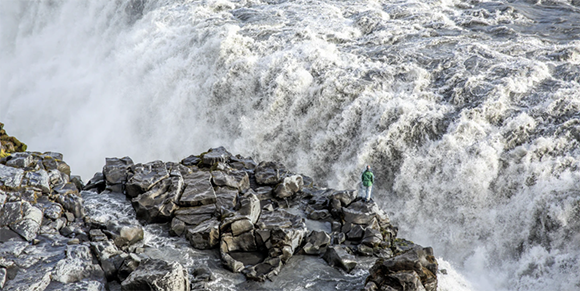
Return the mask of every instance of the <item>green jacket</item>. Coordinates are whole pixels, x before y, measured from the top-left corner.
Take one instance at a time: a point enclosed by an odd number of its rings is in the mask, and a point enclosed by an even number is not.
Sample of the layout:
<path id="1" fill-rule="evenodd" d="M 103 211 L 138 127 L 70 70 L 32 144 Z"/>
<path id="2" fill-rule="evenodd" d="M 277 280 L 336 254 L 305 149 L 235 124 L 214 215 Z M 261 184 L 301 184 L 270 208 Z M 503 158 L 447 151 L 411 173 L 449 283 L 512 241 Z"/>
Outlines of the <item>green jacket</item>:
<path id="1" fill-rule="evenodd" d="M 365 170 L 362 175 L 362 182 L 365 187 L 367 187 L 372 186 L 372 185 L 374 182 L 374 174 L 369 170 Z"/>

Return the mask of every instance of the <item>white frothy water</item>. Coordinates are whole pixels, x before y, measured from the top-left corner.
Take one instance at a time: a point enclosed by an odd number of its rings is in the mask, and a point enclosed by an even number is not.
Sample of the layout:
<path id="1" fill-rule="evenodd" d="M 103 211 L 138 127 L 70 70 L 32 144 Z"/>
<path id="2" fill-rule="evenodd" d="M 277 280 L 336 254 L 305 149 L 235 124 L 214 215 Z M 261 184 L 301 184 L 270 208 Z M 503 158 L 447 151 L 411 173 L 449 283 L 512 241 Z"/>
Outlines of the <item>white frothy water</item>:
<path id="1" fill-rule="evenodd" d="M 104 165 L 104 157 L 128 155 L 141 162 L 159 159 L 175 161 L 219 145 L 259 160 L 279 159 L 291 168 L 327 182 L 335 188 L 354 188 L 363 165 L 372 164 L 377 180 L 374 193 L 401 229 L 401 235 L 434 248 L 448 274 L 440 276 L 440 290 L 580 290 L 580 196 L 579 192 L 580 82 L 580 15 L 576 2 L 402 1 L 234 1 L 218 0 L 196 1 L 62 1 L 0 1 L 0 118 L 9 133 L 26 142 L 32 150 L 63 152 L 72 169 L 87 179 Z"/>

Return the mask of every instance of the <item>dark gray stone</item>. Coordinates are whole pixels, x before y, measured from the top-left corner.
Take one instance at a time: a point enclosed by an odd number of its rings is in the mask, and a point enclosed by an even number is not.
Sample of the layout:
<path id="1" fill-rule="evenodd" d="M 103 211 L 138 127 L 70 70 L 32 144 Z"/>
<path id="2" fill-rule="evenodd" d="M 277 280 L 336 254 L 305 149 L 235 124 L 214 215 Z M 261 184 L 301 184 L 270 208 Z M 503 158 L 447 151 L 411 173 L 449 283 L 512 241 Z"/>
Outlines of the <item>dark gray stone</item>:
<path id="1" fill-rule="evenodd" d="M 93 263 L 93 257 L 90 248 L 85 245 L 68 245 L 65 253 L 66 257 L 58 262 L 55 266 L 52 272 L 51 279 L 58 282 L 65 283 L 71 283 L 80 281 L 86 279 L 93 279 L 97 280 L 103 277 L 104 273 L 101 267 L 97 264 Z"/>
<path id="2" fill-rule="evenodd" d="M 75 175 L 71 175 L 70 178 L 70 182 L 72 182 L 76 187 L 78 191 L 80 191 L 84 189 L 85 185 L 82 180 L 81 176 Z"/>
<path id="3" fill-rule="evenodd" d="M 184 182 L 182 176 L 172 176 L 161 181 L 154 186 L 149 191 L 138 196 L 132 199 L 132 203 L 138 219 L 143 220 L 148 223 L 157 222 L 165 222 L 170 220 L 174 212 L 179 207 L 177 206 L 179 195 L 184 187 Z"/>
<path id="4" fill-rule="evenodd" d="M 323 257 L 326 262 L 330 265 L 335 267 L 339 267 L 343 269 L 348 273 L 354 269 L 357 265 L 356 258 L 351 254 L 349 252 L 347 247 L 343 245 L 337 245 L 328 247 L 326 252 Z"/>
<path id="5" fill-rule="evenodd" d="M 98 172 L 94 174 L 94 175 L 85 186 L 82 190 L 88 190 L 95 189 L 99 193 L 105 190 L 106 184 L 105 178 L 102 172 Z"/>
<path id="6" fill-rule="evenodd" d="M 250 185 L 249 178 L 248 174 L 244 171 L 239 171 L 236 170 L 232 171 L 212 171 L 213 181 L 216 186 L 226 186 L 230 187 L 235 188 L 242 192 L 249 189 Z"/>
<path id="7" fill-rule="evenodd" d="M 127 169 L 134 164 L 131 158 L 127 157 L 120 158 L 106 158 L 106 163 L 104 167 L 102 172 L 104 176 L 106 183 L 106 189 L 112 192 L 123 193 L 125 184 L 127 181 Z"/>
<path id="8" fill-rule="evenodd" d="M 256 182 L 261 185 L 274 185 L 279 183 L 281 179 L 280 172 L 280 165 L 274 162 L 260 162 L 255 169 L 255 174 Z"/>
<path id="9" fill-rule="evenodd" d="M 350 240 L 355 241 L 360 240 L 362 239 L 364 234 L 365 234 L 365 230 L 362 226 L 354 224 L 346 234 L 347 239 Z"/>
<path id="10" fill-rule="evenodd" d="M 0 186 L 3 186 L 12 189 L 18 188 L 21 184 L 24 176 L 24 170 L 17 168 L 15 168 L 1 164 L 0 165 Z"/>
<path id="11" fill-rule="evenodd" d="M 331 240 L 330 235 L 323 231 L 312 231 L 305 240 L 306 243 L 303 248 L 305 253 L 311 255 L 318 255 L 322 254 L 326 252 L 326 247 L 330 244 Z"/>
<path id="12" fill-rule="evenodd" d="M 6 166 L 8 166 L 18 168 L 22 168 L 29 167 L 33 166 L 34 160 L 34 159 L 31 153 L 25 152 L 19 152 L 11 154 L 10 159 L 6 162 Z"/>
<path id="13" fill-rule="evenodd" d="M 232 154 L 227 151 L 222 145 L 221 147 L 215 148 L 210 149 L 208 152 L 202 155 L 202 163 L 207 166 L 211 166 L 218 163 L 224 163 L 228 162 Z"/>
<path id="14" fill-rule="evenodd" d="M 61 204 L 55 203 L 49 203 L 44 206 L 44 213 L 45 217 L 50 218 L 48 219 L 56 220 L 62 216 L 64 211 L 63 210 L 63 206 L 62 208 Z"/>
<path id="15" fill-rule="evenodd" d="M 229 163 L 231 167 L 240 170 L 254 170 L 257 164 L 256 164 L 252 158 L 245 158 L 239 155 L 234 156 L 236 157 L 231 157 Z"/>
<path id="16" fill-rule="evenodd" d="M 238 190 L 234 190 L 229 188 L 223 187 L 219 187 L 216 191 L 216 202 L 215 207 L 216 205 L 216 212 L 217 210 L 220 214 L 224 212 L 224 210 L 229 210 L 234 208 L 237 204 L 237 202 Z"/>
<path id="17" fill-rule="evenodd" d="M 154 186 L 161 181 L 169 177 L 169 172 L 167 171 L 165 163 L 159 160 L 151 162 L 144 164 L 138 164 L 131 166 L 131 170 L 133 174 L 128 180 L 126 184 L 126 194 L 130 197 L 134 198 L 143 193 L 147 192 Z"/>
<path id="18" fill-rule="evenodd" d="M 51 192 L 49 176 L 47 171 L 43 170 L 39 170 L 35 171 L 30 171 L 25 173 L 21 185 L 32 188 L 47 194 Z"/>
<path id="19" fill-rule="evenodd" d="M 133 271 L 137 269 L 139 265 L 142 260 L 139 256 L 133 253 L 130 253 L 124 260 L 122 264 L 119 268 L 117 274 L 117 276 L 120 282 L 124 281 Z"/>
<path id="20" fill-rule="evenodd" d="M 186 231 L 186 237 L 194 248 L 201 249 L 209 249 L 217 246 L 220 240 L 219 221 L 212 219 L 201 224 L 193 228 L 188 228 Z"/>
<path id="21" fill-rule="evenodd" d="M 57 202 L 61 204 L 64 208 L 66 210 L 72 213 L 73 213 L 76 218 L 83 218 L 86 214 L 83 204 L 83 198 L 78 195 L 73 194 L 70 194 L 66 195 L 59 195 L 57 198 Z"/>
<path id="22" fill-rule="evenodd" d="M 185 291 L 190 291 L 190 285 L 186 271 L 180 263 L 176 262 L 167 262 L 162 260 L 152 259 L 144 259 L 139 265 L 121 284 L 122 290 L 125 291 L 131 291 L 136 290 L 145 291 L 149 290 L 154 291 L 162 290 Z"/>
<path id="23" fill-rule="evenodd" d="M 189 167 L 196 166 L 201 162 L 201 158 L 197 156 L 193 155 L 190 155 L 190 156 L 182 160 L 181 163 L 182 164 Z"/>
<path id="24" fill-rule="evenodd" d="M 203 171 L 199 171 L 190 174 L 183 177 L 186 185 L 185 189 L 178 203 L 183 206 L 195 206 L 216 203 L 216 195 L 214 191 L 213 187 L 210 181 L 212 175 L 208 172 Z"/>
<path id="25" fill-rule="evenodd" d="M 43 214 L 42 210 L 41 210 L 27 202 L 22 202 L 22 211 L 23 215 L 21 220 L 17 221 L 10 225 L 10 228 L 21 236 L 28 241 L 32 241 L 36 237 L 42 223 Z"/>
<path id="26" fill-rule="evenodd" d="M 370 274 L 366 281 L 372 281 L 380 288 L 386 289 L 388 287 L 398 290 L 402 287 L 415 289 L 404 289 L 407 290 L 418 290 L 437 291 L 437 275 L 438 265 L 433 255 L 432 248 L 424 248 L 415 244 L 414 248 L 401 255 L 388 259 L 380 259 L 376 261 L 374 265 L 369 271 Z"/>
<path id="27" fill-rule="evenodd" d="M 302 176 L 298 175 L 294 175 L 289 177 L 284 178 L 282 182 L 278 184 L 274 191 L 276 197 L 282 199 L 290 197 L 302 189 L 303 183 Z"/>

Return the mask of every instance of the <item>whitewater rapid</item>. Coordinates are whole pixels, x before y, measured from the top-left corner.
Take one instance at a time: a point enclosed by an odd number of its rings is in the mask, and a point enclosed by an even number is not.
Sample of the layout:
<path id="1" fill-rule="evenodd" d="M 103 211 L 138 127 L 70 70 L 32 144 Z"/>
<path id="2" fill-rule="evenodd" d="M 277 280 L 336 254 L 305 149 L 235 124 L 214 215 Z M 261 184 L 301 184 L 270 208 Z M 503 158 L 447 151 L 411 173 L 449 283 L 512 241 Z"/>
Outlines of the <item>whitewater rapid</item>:
<path id="1" fill-rule="evenodd" d="M 336 188 L 355 188 L 364 165 L 372 165 L 377 179 L 374 194 L 400 228 L 400 235 L 433 248 L 448 274 L 440 276 L 440 290 L 580 290 L 580 153 L 578 149 L 580 138 L 580 11 L 577 1 L 434 1 L 226 0 L 0 1 L 0 119 L 8 133 L 27 143 L 31 150 L 63 152 L 74 172 L 87 180 L 104 165 L 104 157 L 129 155 L 137 162 L 156 160 L 175 161 L 219 145 L 259 160 L 280 160 L 297 172 L 307 174 Z"/>

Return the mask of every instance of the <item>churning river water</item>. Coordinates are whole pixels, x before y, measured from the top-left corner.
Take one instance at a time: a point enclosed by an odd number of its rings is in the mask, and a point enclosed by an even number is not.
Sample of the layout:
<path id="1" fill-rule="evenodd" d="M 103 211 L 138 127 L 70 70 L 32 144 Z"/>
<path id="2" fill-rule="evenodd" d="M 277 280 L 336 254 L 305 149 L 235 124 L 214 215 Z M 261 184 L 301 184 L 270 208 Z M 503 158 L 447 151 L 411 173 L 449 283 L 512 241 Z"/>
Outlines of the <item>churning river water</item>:
<path id="1" fill-rule="evenodd" d="M 137 162 L 156 160 L 175 161 L 219 145 L 257 160 L 277 160 L 334 188 L 356 188 L 362 167 L 370 163 L 376 176 L 375 198 L 400 228 L 400 235 L 425 246 L 432 246 L 446 275 L 440 274 L 439 290 L 580 290 L 580 2 L 576 0 L 513 0 L 509 1 L 459 0 L 359 0 L 130 0 L 98 1 L 56 0 L 36 1 L 4 0 L 0 2 L 0 119 L 8 133 L 26 142 L 31 150 L 62 152 L 73 170 L 87 180 L 104 165 L 104 157 L 129 155 Z"/>

